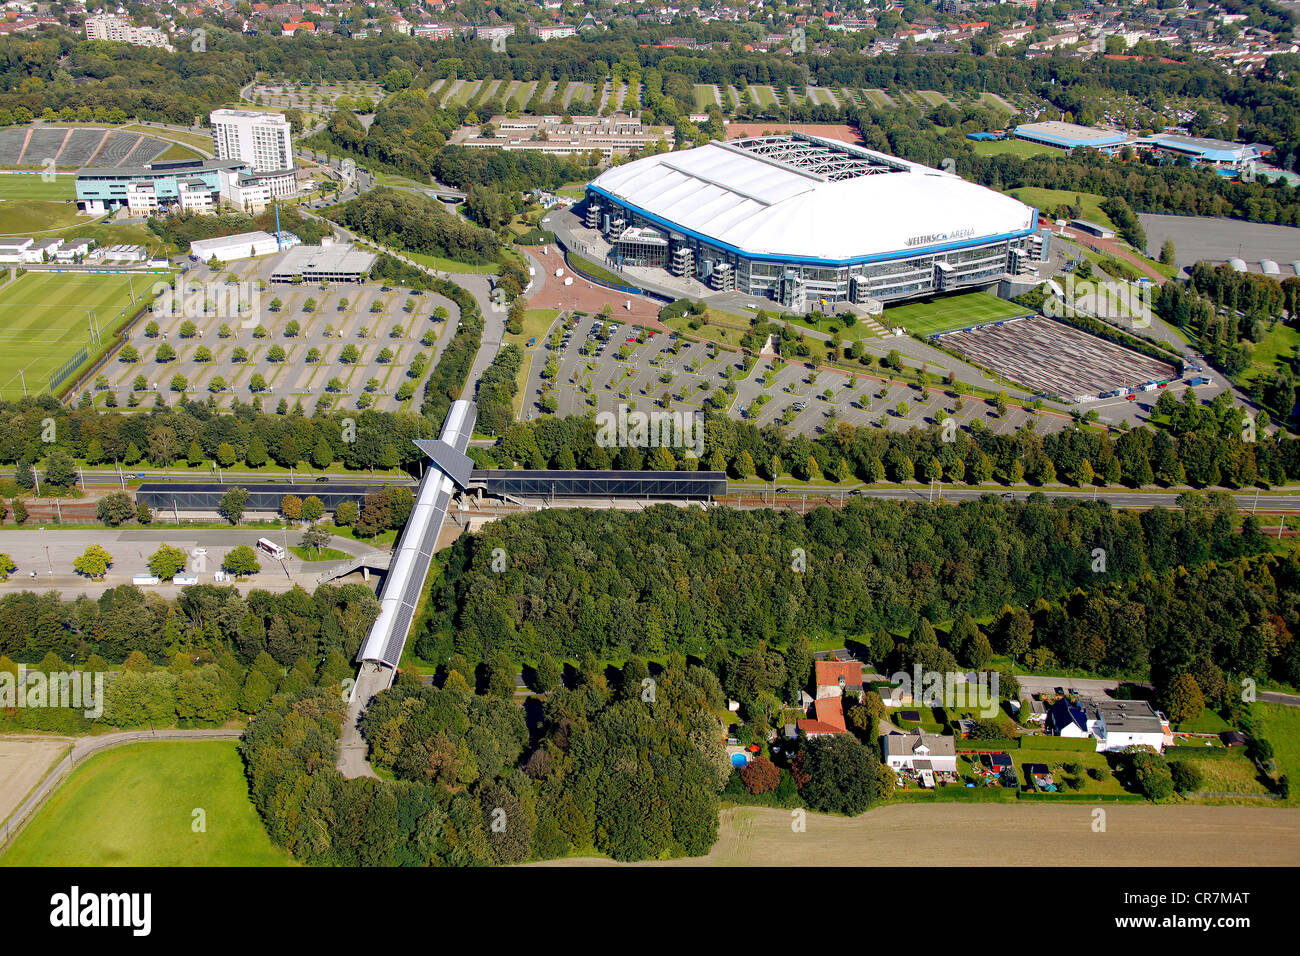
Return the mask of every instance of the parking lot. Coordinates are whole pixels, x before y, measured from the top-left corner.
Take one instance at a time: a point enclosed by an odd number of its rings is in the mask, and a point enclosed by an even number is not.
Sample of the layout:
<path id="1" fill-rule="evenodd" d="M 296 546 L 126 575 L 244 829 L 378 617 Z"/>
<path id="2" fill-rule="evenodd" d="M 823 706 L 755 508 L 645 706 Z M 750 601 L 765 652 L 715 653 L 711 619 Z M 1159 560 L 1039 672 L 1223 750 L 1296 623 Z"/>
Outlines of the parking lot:
<path id="1" fill-rule="evenodd" d="M 269 277 L 276 256 L 232 262 L 215 274 L 204 263 L 184 262 L 189 267 L 176 282 L 200 282 L 207 298 L 204 307 L 185 305 L 141 319 L 129 332 L 129 344 L 138 351 L 138 362 L 121 362 L 121 351 L 102 371 L 95 389 L 97 406 L 108 405 L 110 393 L 121 408 L 129 406 L 134 391 L 137 403 L 154 403 L 153 392 L 172 404 L 185 396 L 204 399 L 211 395 L 222 408 L 259 398 L 270 408 L 282 398 L 311 412 L 322 400 L 333 408 L 390 410 L 410 404 L 398 401 L 397 392 L 404 382 L 419 383 L 408 374 L 417 353 L 425 353 L 431 368 L 454 327 L 459 313 L 454 303 L 438 295 L 384 287 L 379 284 L 270 284 Z M 146 334 L 151 318 L 159 325 L 156 338 Z M 185 378 L 184 392 L 172 388 L 177 374 Z M 439 306 L 447 311 L 447 321 L 432 315 Z M 175 359 L 164 360 L 164 345 L 175 351 Z M 184 337 L 186 322 L 194 323 L 193 335 Z M 251 311 L 238 312 L 235 303 L 256 307 Z M 259 279 L 265 284 L 253 293 Z M 173 298 L 192 298 L 187 292 Z"/>
<path id="2" fill-rule="evenodd" d="M 942 344 L 961 353 L 977 363 L 1029 388 L 1070 401 L 1088 401 L 1122 389 L 1128 392 L 1148 382 L 1169 380 L 1177 376 L 1174 366 L 1047 318 L 1035 317 L 992 324 L 946 334 L 941 337 Z"/>
<path id="3" fill-rule="evenodd" d="M 705 407 L 713 395 L 725 399 L 724 406 L 730 416 L 761 426 L 777 423 L 814 436 L 838 421 L 898 431 L 938 423 L 950 416 L 963 428 L 978 420 L 995 433 L 1008 433 L 1024 425 L 1035 413 L 1013 406 L 1000 418 L 991 404 L 981 399 L 949 397 L 939 385 L 928 389 L 835 370 L 817 369 L 771 356 L 750 357 L 725 348 L 631 325 L 614 316 L 606 336 L 599 317 L 577 316 L 553 324 L 550 336 L 538 341 L 524 396 L 523 414 L 526 419 L 543 414 L 543 396 L 554 396 L 556 416 L 615 410 L 622 404 L 644 411 L 655 409 L 688 411 Z M 1060 429 L 1069 419 L 1055 415 L 1038 418 L 1040 433 Z M 554 359 L 558 370 L 553 379 L 545 378 L 546 366 Z M 729 383 L 735 388 L 718 396 Z"/>

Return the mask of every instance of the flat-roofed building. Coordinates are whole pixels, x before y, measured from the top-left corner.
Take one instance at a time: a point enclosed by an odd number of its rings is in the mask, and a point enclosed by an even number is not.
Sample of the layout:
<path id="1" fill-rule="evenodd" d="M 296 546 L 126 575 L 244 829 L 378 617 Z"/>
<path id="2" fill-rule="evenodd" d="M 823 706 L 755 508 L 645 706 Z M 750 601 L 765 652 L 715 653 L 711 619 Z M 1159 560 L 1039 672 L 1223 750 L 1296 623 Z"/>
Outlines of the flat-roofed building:
<path id="1" fill-rule="evenodd" d="M 274 283 L 291 283 L 296 281 L 313 282 L 319 281 L 360 283 L 367 280 L 377 259 L 375 254 L 345 243 L 314 246 L 304 245 L 291 249 L 274 265 L 270 278 Z"/>
<path id="2" fill-rule="evenodd" d="M 1047 121 L 1018 125 L 1012 133 L 1019 139 L 1066 150 L 1082 147 L 1106 150 L 1126 143 L 1131 139 L 1125 131 L 1084 126 L 1060 121 Z"/>

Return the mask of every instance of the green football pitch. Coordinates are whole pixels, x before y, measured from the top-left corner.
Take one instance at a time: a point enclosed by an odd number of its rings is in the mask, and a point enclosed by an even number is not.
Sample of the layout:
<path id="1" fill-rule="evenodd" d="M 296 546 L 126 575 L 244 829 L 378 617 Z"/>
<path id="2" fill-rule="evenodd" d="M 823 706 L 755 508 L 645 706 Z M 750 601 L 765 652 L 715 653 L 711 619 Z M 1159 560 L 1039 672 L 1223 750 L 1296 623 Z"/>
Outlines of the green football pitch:
<path id="1" fill-rule="evenodd" d="M 51 374 L 65 366 L 85 348 L 87 357 L 95 350 L 90 333 L 91 312 L 104 342 L 108 342 L 111 330 L 131 305 L 131 282 L 129 276 L 31 272 L 0 285 L 0 398 L 14 400 L 26 394 L 36 395 L 48 391 Z M 136 298 L 148 293 L 153 277 L 139 276 L 134 280 Z"/>
<path id="2" fill-rule="evenodd" d="M 289 855 L 272 844 L 252 804 L 235 741 L 150 741 L 121 747 L 91 757 L 74 770 L 0 858 L 0 866 L 292 866 Z"/>
<path id="3" fill-rule="evenodd" d="M 901 326 L 915 334 L 923 336 L 960 329 L 989 322 L 1032 314 L 1032 310 L 984 292 L 973 292 L 887 307 L 880 323 L 888 328 Z"/>

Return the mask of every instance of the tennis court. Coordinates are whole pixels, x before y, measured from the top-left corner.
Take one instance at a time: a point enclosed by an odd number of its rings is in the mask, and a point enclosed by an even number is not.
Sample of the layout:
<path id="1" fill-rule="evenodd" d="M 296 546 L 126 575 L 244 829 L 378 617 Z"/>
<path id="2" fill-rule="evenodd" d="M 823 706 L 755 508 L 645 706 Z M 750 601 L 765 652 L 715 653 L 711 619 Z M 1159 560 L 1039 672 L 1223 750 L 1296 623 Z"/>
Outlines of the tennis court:
<path id="1" fill-rule="evenodd" d="M 85 349 L 93 353 L 90 325 L 93 318 L 106 342 L 111 329 L 131 304 L 131 276 L 111 275 L 31 272 L 0 285 L 0 398 L 9 400 L 21 398 L 25 392 L 35 395 L 48 391 L 50 376 Z M 134 281 L 136 297 L 147 294 L 154 276 L 137 276 Z"/>

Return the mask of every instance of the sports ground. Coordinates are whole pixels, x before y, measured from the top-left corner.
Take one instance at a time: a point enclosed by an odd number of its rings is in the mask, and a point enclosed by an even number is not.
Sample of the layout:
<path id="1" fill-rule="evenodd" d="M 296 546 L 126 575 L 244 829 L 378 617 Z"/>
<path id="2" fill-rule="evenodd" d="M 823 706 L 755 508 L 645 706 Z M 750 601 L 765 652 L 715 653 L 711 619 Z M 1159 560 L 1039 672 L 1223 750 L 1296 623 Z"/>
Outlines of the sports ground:
<path id="1" fill-rule="evenodd" d="M 93 313 L 104 343 L 131 304 L 131 282 L 129 276 L 31 272 L 0 285 L 0 398 L 11 400 L 21 398 L 25 392 L 38 395 L 48 390 L 50 375 L 86 348 L 88 355 L 93 353 L 88 312 Z M 136 298 L 148 292 L 151 276 L 137 276 L 134 281 Z"/>
<path id="2" fill-rule="evenodd" d="M 80 765 L 46 803 L 0 859 L 2 866 L 270 866 L 291 864 L 290 856 L 272 845 L 252 805 L 235 742 L 222 741 L 175 741 L 142 743 L 117 748 L 95 756 Z"/>
<path id="3" fill-rule="evenodd" d="M 880 323 L 888 328 L 900 326 L 915 334 L 924 336 L 961 329 L 990 322 L 1032 314 L 1032 310 L 984 292 L 973 292 L 886 307 Z"/>

